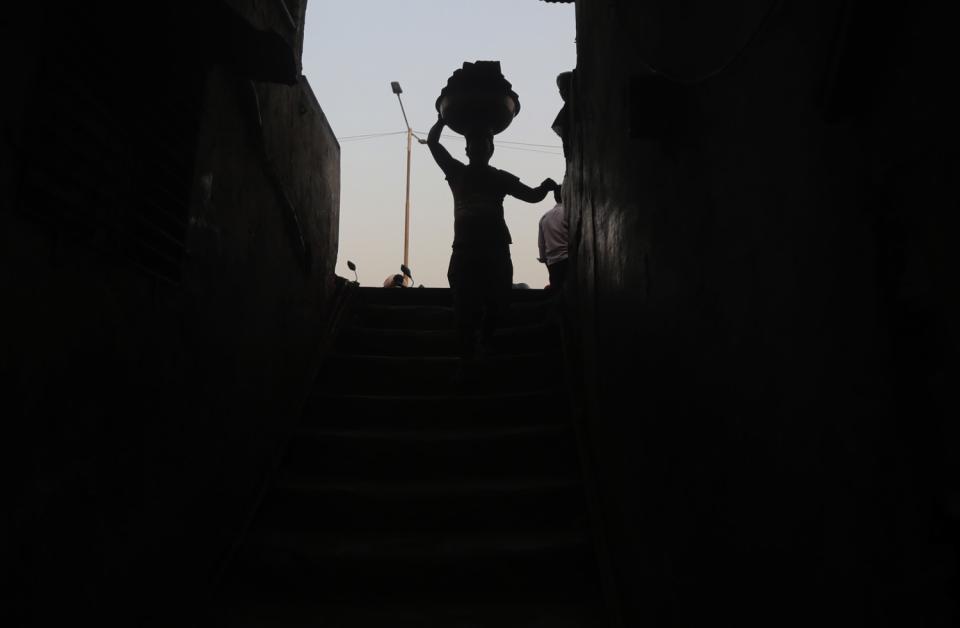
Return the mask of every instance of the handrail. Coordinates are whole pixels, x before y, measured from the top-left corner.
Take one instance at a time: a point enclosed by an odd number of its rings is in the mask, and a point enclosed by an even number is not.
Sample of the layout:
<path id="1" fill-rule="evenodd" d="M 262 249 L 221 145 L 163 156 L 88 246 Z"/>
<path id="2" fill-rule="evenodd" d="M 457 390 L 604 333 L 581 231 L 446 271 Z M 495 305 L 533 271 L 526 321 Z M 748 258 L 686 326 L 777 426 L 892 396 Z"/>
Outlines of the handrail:
<path id="1" fill-rule="evenodd" d="M 589 437 L 583 421 L 583 381 L 577 381 L 575 369 L 573 365 L 575 352 L 569 327 L 569 317 L 565 312 L 563 299 L 565 295 L 561 293 L 555 297 L 548 315 L 548 323 L 555 327 L 560 339 L 565 385 L 568 395 L 570 418 L 576 438 L 590 525 L 592 539 L 600 573 L 603 596 L 611 628 L 623 628 L 624 624 L 621 608 L 621 600 L 613 568 L 606 527 L 597 488 L 598 480 L 595 469 L 594 454 L 588 445 Z"/>
<path id="2" fill-rule="evenodd" d="M 273 483 L 291 441 L 302 418 L 309 392 L 309 387 L 303 394 L 298 410 L 299 418 L 296 425 L 291 428 L 275 452 L 274 457 L 262 482 L 255 500 L 248 513 L 244 522 L 230 546 L 220 557 L 209 582 L 207 606 L 212 601 L 233 558 L 244 542 L 266 496 Z M 309 386 L 313 386 L 322 364 L 338 334 L 345 315 L 349 310 L 355 296 L 358 283 L 334 275 L 335 288 L 325 330 L 322 334 L 314 355 L 312 372 L 308 378 Z"/>

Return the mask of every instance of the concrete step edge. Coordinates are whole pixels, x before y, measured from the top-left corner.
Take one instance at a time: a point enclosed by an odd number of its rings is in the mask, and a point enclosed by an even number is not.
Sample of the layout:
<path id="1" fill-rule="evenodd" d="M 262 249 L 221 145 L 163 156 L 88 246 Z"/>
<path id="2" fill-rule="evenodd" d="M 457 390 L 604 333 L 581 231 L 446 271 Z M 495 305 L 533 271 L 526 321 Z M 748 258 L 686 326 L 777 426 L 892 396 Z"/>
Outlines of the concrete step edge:
<path id="1" fill-rule="evenodd" d="M 494 556 L 521 556 L 568 551 L 582 551 L 590 547 L 589 536 L 583 531 L 524 531 L 511 533 L 500 531 L 493 532 L 367 533 L 357 534 L 318 532 L 262 531 L 251 536 L 250 543 L 268 551 L 282 551 L 324 559 L 343 559 L 405 561 L 463 559 L 478 555 L 488 559 Z"/>
<path id="2" fill-rule="evenodd" d="M 331 480 L 317 480 L 301 474 L 288 473 L 278 480 L 275 490 L 316 496 L 327 495 L 375 496 L 379 498 L 398 499 L 430 498 L 471 495 L 475 496 L 513 494 L 520 495 L 556 491 L 578 490 L 582 488 L 581 479 L 572 476 L 555 477 L 499 478 L 495 479 L 460 481 L 406 481 L 387 483 L 379 480 L 359 481 Z"/>
<path id="3" fill-rule="evenodd" d="M 394 441 L 407 442 L 481 441 L 490 440 L 510 440 L 535 436 L 557 436 L 569 431 L 563 424 L 536 424 L 527 426 L 505 427 L 470 427 L 459 429 L 409 429 L 405 430 L 385 429 L 312 428 L 304 427 L 297 429 L 296 434 L 303 437 L 319 440 Z"/>

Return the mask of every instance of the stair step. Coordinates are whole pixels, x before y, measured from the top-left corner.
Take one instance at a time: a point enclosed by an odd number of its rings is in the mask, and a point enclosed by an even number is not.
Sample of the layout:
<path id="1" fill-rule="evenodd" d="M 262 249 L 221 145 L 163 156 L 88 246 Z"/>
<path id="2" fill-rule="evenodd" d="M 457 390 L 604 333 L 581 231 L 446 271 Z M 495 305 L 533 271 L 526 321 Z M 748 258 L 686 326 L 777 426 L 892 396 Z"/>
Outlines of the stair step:
<path id="1" fill-rule="evenodd" d="M 521 495 L 566 489 L 579 486 L 579 482 L 573 477 L 559 477 L 491 478 L 449 481 L 405 481 L 390 483 L 380 481 L 336 480 L 323 481 L 305 478 L 291 473 L 284 475 L 278 484 L 284 490 L 292 490 L 311 493 L 378 494 L 392 500 L 405 500 L 468 497 L 474 499 L 506 493 Z"/>
<path id="2" fill-rule="evenodd" d="M 550 319 L 554 305 L 543 291 L 515 290 L 487 356 L 469 368 L 466 385 L 455 376 L 461 368 L 449 289 L 359 289 L 333 351 L 325 362 L 278 474 L 224 580 L 213 626 L 308 626 L 376 628 L 595 627 L 602 623 L 598 569 L 589 533 L 588 512 L 559 353 Z"/>
<path id="3" fill-rule="evenodd" d="M 354 393 L 406 394 L 419 395 L 428 393 L 439 394 L 452 394 L 458 391 L 473 393 L 480 390 L 519 391 L 541 390 L 557 383 L 556 379 L 551 380 L 550 376 L 558 364 L 549 354 L 526 354 L 490 356 L 472 367 L 473 378 L 468 385 L 459 384 L 454 378 L 460 364 L 459 358 L 434 356 L 429 357 L 335 354 L 328 356 L 320 378 L 324 390 Z"/>
<path id="4" fill-rule="evenodd" d="M 259 595 L 282 594 L 289 597 L 334 600 L 505 600 L 561 600 L 575 594 L 580 599 L 592 597 L 596 568 L 588 539 L 580 532 L 475 533 L 383 534 L 328 534 L 283 532 L 251 537 L 234 561 L 235 568 L 230 579 L 231 588 L 243 598 Z"/>
<path id="5" fill-rule="evenodd" d="M 372 305 L 441 305 L 448 306 L 452 305 L 452 291 L 448 288 L 385 289 L 381 288 L 366 287 L 357 289 L 357 295 L 360 302 Z M 550 293 L 542 289 L 513 289 L 510 294 L 510 303 L 542 303 L 551 297 Z"/>
<path id="6" fill-rule="evenodd" d="M 551 437 L 563 432 L 563 428 L 556 424 L 536 424 L 523 426 L 507 426 L 435 429 L 431 430 L 373 429 L 329 428 L 313 428 L 300 430 L 300 436 L 313 439 L 328 440 L 362 441 L 365 446 L 372 446 L 382 441 L 414 444 L 419 443 L 440 444 L 444 442 L 502 440 L 511 440 L 521 438 Z"/>
<path id="7" fill-rule="evenodd" d="M 532 530 L 545 529 L 582 530 L 586 524 L 586 512 L 582 486 L 574 478 L 510 479 L 440 483 L 433 481 L 393 483 L 350 481 L 314 481 L 291 474 L 282 478 L 264 501 L 257 525 L 266 528 L 290 530 L 330 530 L 420 532 L 451 530 L 456 531 L 483 530 Z"/>
<path id="8" fill-rule="evenodd" d="M 505 393 L 501 392 L 477 395 L 372 395 L 317 392 L 309 398 L 305 407 L 303 425 L 352 428 L 421 429 L 446 429 L 455 426 L 465 428 L 480 426 L 520 426 L 541 423 L 552 420 L 566 424 L 566 398 L 547 389 Z"/>
<path id="9" fill-rule="evenodd" d="M 348 324 L 364 327 L 395 329 L 455 329 L 454 312 L 452 306 L 388 305 L 357 306 Z M 499 324 L 502 328 L 519 327 L 545 323 L 551 307 L 550 302 L 538 302 L 534 302 L 514 304 L 502 313 Z"/>
<path id="10" fill-rule="evenodd" d="M 479 603 L 475 604 L 445 604 L 436 599 L 425 603 L 361 604 L 348 605 L 339 603 L 322 604 L 306 602 L 295 605 L 283 600 L 274 602 L 249 602 L 238 607 L 230 606 L 216 609 L 211 615 L 208 624 L 216 628 L 258 628 L 268 626 L 278 628 L 321 626 L 325 628 L 596 628 L 600 624 L 601 610 L 597 604 L 559 602 L 534 604 L 519 602 L 512 604 Z"/>
<path id="11" fill-rule="evenodd" d="M 452 291 L 448 288 L 388 289 L 371 287 L 357 289 L 358 302 L 365 305 L 387 305 L 452 306 Z"/>
<path id="12" fill-rule="evenodd" d="M 395 329 L 354 326 L 342 331 L 336 343 L 337 350 L 341 352 L 375 354 L 395 356 L 408 355 L 439 356 L 455 356 L 459 354 L 459 342 L 456 332 L 452 329 Z M 500 329 L 494 335 L 489 344 L 489 348 L 492 354 L 525 353 L 539 352 L 551 348 L 552 330 L 547 324 L 540 324 Z"/>
<path id="13" fill-rule="evenodd" d="M 257 545 L 268 553 L 280 553 L 322 562 L 338 560 L 359 561 L 375 561 L 403 564 L 407 563 L 462 566 L 467 561 L 490 561 L 505 560 L 515 556 L 525 557 L 574 553 L 588 545 L 588 539 L 579 531 L 462 532 L 400 533 L 371 532 L 359 534 L 355 532 L 298 532 L 269 530 L 251 539 L 251 545 Z"/>
<path id="14" fill-rule="evenodd" d="M 467 430 L 355 430 L 303 429 L 291 440 L 284 468 L 296 473 L 323 478 L 379 478 L 384 480 L 446 477 L 454 480 L 462 478 L 508 476 L 516 474 L 561 475 L 578 471 L 574 436 L 568 428 L 555 425 L 532 425 L 524 427 L 475 428 Z"/>

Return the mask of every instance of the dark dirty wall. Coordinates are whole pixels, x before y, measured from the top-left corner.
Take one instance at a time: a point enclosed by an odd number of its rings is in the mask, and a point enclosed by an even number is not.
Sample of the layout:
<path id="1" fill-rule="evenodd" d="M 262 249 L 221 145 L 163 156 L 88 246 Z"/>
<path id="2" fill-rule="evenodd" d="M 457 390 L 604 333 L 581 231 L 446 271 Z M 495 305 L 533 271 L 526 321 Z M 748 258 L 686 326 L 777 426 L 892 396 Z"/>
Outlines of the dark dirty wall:
<path id="1" fill-rule="evenodd" d="M 102 3 L 59 14 L 39 7 L 7 46 L 3 63 L 23 88 L 4 102 L 0 283 L 3 287 L 0 367 L 3 424 L 4 500 L 0 554 L 4 626 L 51 625 L 64 621 L 102 625 L 184 625 L 249 516 L 286 435 L 294 425 L 320 354 L 334 293 L 339 203 L 339 145 L 305 78 L 289 84 L 252 81 L 248 74 L 286 76 L 292 62 L 248 66 L 229 49 L 256 31 L 199 32 L 177 4 L 155 8 L 154 20 L 124 33 L 129 15 L 103 9 Z"/>
<path id="2" fill-rule="evenodd" d="M 776 625 L 955 626 L 960 519 L 958 365 L 958 215 L 957 100 L 949 86 L 956 39 L 943 12 L 914 5 L 891 8 L 860 2 L 577 2 L 578 63 L 572 116 L 576 122 L 565 193 L 570 210 L 575 278 L 569 287 L 587 392 L 585 412 L 610 555 L 625 623 L 630 626 Z"/>

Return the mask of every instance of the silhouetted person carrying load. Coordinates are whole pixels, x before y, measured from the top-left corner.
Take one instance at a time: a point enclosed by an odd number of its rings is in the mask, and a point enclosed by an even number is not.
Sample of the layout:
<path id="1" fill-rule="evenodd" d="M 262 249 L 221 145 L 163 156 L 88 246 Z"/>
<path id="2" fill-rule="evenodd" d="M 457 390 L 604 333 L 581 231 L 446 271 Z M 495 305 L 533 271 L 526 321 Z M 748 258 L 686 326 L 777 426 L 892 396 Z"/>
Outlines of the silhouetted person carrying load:
<path id="1" fill-rule="evenodd" d="M 478 62 L 474 64 L 467 63 L 451 77 L 437 102 L 438 120 L 428 134 L 428 145 L 437 163 L 444 172 L 454 198 L 454 238 L 448 276 L 453 295 L 462 356 L 467 362 L 484 353 L 496 328 L 499 315 L 508 302 L 512 285 L 513 268 L 509 248 L 512 240 L 504 218 L 503 201 L 507 194 L 530 203 L 541 202 L 558 185 L 551 179 L 546 179 L 536 188 L 528 187 L 512 174 L 488 165 L 494 150 L 493 136 L 507 127 L 519 110 L 519 100 L 501 74 L 499 62 Z M 467 166 L 454 158 L 439 142 L 444 125 L 466 136 Z"/>

